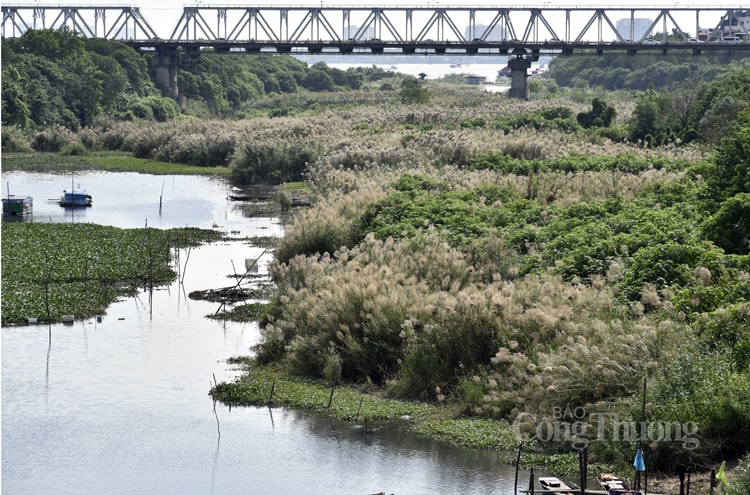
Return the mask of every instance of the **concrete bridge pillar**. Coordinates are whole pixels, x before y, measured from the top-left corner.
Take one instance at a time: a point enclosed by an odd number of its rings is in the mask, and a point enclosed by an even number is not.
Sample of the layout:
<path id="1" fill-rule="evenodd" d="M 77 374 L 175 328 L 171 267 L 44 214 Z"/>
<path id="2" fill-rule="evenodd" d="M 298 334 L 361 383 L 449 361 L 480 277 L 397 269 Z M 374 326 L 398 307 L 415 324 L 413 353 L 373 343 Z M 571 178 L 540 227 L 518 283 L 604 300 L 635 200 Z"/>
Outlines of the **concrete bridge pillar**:
<path id="1" fill-rule="evenodd" d="M 157 84 L 165 97 L 178 98 L 177 71 L 181 61 L 179 55 L 171 54 L 158 54 L 151 59 L 151 65 L 156 68 L 156 78 Z"/>
<path id="2" fill-rule="evenodd" d="M 527 83 L 528 74 L 527 69 L 531 67 L 531 60 L 521 57 L 508 60 L 508 65 L 511 70 L 511 86 L 508 97 L 529 100 L 529 91 Z"/>

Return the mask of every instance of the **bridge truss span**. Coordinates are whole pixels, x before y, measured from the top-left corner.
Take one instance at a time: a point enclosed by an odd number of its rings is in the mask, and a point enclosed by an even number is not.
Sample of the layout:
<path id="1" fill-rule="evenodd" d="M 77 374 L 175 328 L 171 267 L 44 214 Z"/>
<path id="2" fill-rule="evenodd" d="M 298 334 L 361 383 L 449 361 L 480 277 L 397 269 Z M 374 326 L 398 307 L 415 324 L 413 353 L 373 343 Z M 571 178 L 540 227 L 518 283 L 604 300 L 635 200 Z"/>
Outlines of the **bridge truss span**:
<path id="1" fill-rule="evenodd" d="M 35 4 L 31 5 L 2 6 L 2 36 L 18 36 L 27 30 L 48 28 L 55 29 L 66 27 L 86 37 L 98 37 L 112 39 L 153 39 L 158 37 L 155 31 L 141 13 L 139 7 L 120 5 L 90 5 L 48 6 Z M 110 21 L 108 26 L 107 20 L 109 16 Z"/>
<path id="2" fill-rule="evenodd" d="M 14 38 L 29 29 L 66 26 L 84 36 L 120 39 L 139 49 L 171 52 L 177 49 L 198 53 L 201 49 L 211 48 L 217 51 L 320 53 L 483 54 L 510 54 L 519 49 L 566 54 L 596 52 L 642 52 L 691 50 L 695 53 L 720 50 L 750 50 L 750 8 L 720 6 L 620 7 L 553 6 L 549 1 L 542 6 L 441 6 L 437 3 L 425 6 L 333 6 L 321 1 L 319 5 L 212 5 L 199 3 L 188 5 L 175 12 L 176 21 L 166 37 L 160 37 L 136 6 L 81 6 L 3 5 L 2 35 Z M 726 31 L 743 39 L 741 43 L 729 46 L 720 42 Z M 646 19 L 650 24 L 646 30 L 636 31 L 636 22 Z M 699 32 L 709 34 L 704 44 L 697 40 Z M 681 41 L 666 38 L 669 32 L 676 34 Z M 616 28 L 617 21 L 624 21 L 627 28 Z M 658 32 L 659 41 L 653 39 Z"/>
<path id="3" fill-rule="evenodd" d="M 737 22 L 738 17 L 747 10 L 740 6 L 732 8 L 711 6 L 701 7 L 569 7 L 552 6 L 549 2 L 537 7 L 441 6 L 415 6 L 353 7 L 327 6 L 321 1 L 321 5 L 301 6 L 255 5 L 193 5 L 185 7 L 169 38 L 173 41 L 223 40 L 228 41 L 270 41 L 296 43 L 302 41 L 333 43 L 344 42 L 385 41 L 403 43 L 438 42 L 463 43 L 494 41 L 519 41 L 531 43 L 553 40 L 565 42 L 590 42 L 603 43 L 607 38 L 621 42 L 642 42 L 659 31 L 664 39 L 672 29 L 687 41 L 689 32 L 699 33 L 702 13 L 721 17 L 715 26 L 702 26 L 707 31 L 720 32 L 722 24 L 738 25 L 736 30 L 750 37 L 750 23 Z M 614 15 L 630 17 L 630 33 L 620 33 L 612 19 Z M 647 30 L 636 37 L 634 19 L 646 17 L 653 20 Z M 695 26 L 683 25 L 687 16 L 695 20 Z M 678 23 L 677 15 L 684 19 Z"/>

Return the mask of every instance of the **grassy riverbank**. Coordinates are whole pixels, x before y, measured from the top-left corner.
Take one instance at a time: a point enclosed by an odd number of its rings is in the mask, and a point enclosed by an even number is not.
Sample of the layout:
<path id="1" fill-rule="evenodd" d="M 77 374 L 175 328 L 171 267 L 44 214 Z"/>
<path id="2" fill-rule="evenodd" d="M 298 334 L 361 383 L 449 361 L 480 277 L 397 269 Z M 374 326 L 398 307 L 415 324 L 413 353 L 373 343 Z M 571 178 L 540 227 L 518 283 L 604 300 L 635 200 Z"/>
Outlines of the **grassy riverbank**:
<path id="1" fill-rule="evenodd" d="M 519 447 L 512 425 L 505 422 L 463 417 L 457 404 L 433 404 L 392 399 L 384 396 L 383 390 L 373 386 L 340 386 L 335 388 L 331 400 L 331 386 L 323 382 L 306 379 L 290 374 L 283 368 L 276 366 L 262 366 L 247 358 L 229 359 L 230 364 L 240 365 L 245 371 L 244 377 L 233 383 L 221 383 L 212 389 L 211 394 L 214 399 L 231 406 L 272 406 L 308 410 L 341 420 L 376 427 L 378 423 L 399 421 L 412 432 L 456 445 L 472 448 L 504 451 L 508 452 L 507 462 L 514 462 L 513 450 Z M 541 455 L 539 444 L 528 444 L 521 460 L 522 465 L 541 467 L 560 474 L 572 474 L 577 467 L 577 459 L 572 455 Z"/>
<path id="2" fill-rule="evenodd" d="M 88 224 L 2 223 L 2 325 L 25 324 L 30 317 L 43 321 L 60 322 L 63 315 L 74 315 L 76 320 L 106 313 L 107 307 L 119 297 L 133 294 L 141 287 L 159 285 L 171 282 L 176 275 L 171 264 L 173 250 L 221 239 L 223 234 L 216 231 L 187 228 L 166 230 L 152 229 L 124 229 Z"/>
<path id="3" fill-rule="evenodd" d="M 64 172 L 82 170 L 102 170 L 112 172 L 134 172 L 157 175 L 229 175 L 230 171 L 227 167 L 201 167 L 176 163 L 170 163 L 134 157 L 130 153 L 116 152 L 97 152 L 81 156 L 72 156 L 55 153 L 2 153 L 2 167 L 4 171 L 57 172 Z"/>

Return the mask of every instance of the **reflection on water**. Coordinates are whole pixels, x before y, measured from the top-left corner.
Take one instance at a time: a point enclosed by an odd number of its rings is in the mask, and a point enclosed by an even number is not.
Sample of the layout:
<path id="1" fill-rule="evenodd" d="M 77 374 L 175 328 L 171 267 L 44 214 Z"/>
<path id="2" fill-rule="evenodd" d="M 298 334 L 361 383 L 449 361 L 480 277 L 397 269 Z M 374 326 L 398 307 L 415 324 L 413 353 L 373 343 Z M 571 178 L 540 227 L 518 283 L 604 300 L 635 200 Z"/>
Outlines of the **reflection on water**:
<path id="1" fill-rule="evenodd" d="M 180 175 L 160 176 L 135 173 L 118 173 L 99 171 L 75 172 L 75 185 L 87 190 L 93 199 L 93 206 L 86 208 L 64 208 L 59 206 L 58 202 L 63 190 L 71 188 L 71 175 L 15 171 L 3 173 L 3 182 L 9 182 L 13 190 L 34 197 L 33 222 L 88 222 L 125 228 L 154 227 L 158 228 L 193 227 L 209 228 L 216 225 L 227 231 L 238 230 L 244 233 L 248 227 L 253 227 L 244 219 L 242 203 L 230 201 L 229 197 L 233 192 L 227 180 L 221 177 L 186 176 Z M 250 195 L 269 195 L 269 188 L 247 188 Z M 268 216 L 260 221 L 265 230 L 271 227 Z M 272 235 L 267 232 L 258 235 Z M 256 222 L 255 229 L 260 227 Z"/>
<path id="2" fill-rule="evenodd" d="M 2 494 L 194 494 L 377 493 L 413 494 L 454 493 L 512 493 L 513 468 L 501 462 L 499 454 L 452 447 L 404 433 L 395 424 L 365 436 L 350 423 L 340 423 L 309 414 L 277 409 L 215 407 L 207 394 L 212 380 L 229 380 L 237 374 L 224 363 L 227 356 L 246 355 L 259 338 L 258 325 L 211 321 L 203 316 L 216 311 L 218 304 L 187 299 L 188 292 L 231 285 L 232 262 L 239 268 L 247 257 L 258 257 L 263 250 L 240 240 L 196 248 L 192 252 L 183 283 L 114 303 L 100 322 L 93 319 L 69 325 L 53 325 L 51 339 L 45 326 L 8 327 L 2 329 Z M 147 212 L 150 226 L 205 225 L 218 224 L 227 230 L 240 230 L 243 236 L 282 235 L 278 218 L 242 218 L 225 199 L 228 184 L 213 179 L 176 177 L 166 205 L 172 216 L 154 217 L 153 191 L 161 188 L 162 177 L 104 173 L 81 174 L 81 181 L 94 196 L 95 206 L 86 210 L 86 219 L 126 227 L 139 226 Z M 56 175 L 12 173 L 13 179 L 27 186 L 23 192 L 40 197 L 58 188 Z M 132 212 L 124 198 L 140 189 L 145 199 L 134 199 Z M 62 209 L 48 212 L 54 221 L 64 221 Z M 269 254 L 260 260 L 260 273 L 267 273 Z M 218 439 L 217 416 L 221 433 Z"/>

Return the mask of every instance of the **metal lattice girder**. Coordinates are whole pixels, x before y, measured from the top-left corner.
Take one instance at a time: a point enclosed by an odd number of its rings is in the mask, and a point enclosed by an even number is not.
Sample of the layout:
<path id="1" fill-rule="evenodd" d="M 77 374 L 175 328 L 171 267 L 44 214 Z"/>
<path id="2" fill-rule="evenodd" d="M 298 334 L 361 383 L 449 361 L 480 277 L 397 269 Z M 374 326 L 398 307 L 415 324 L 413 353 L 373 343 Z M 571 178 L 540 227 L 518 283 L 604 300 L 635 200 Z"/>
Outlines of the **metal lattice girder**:
<path id="1" fill-rule="evenodd" d="M 544 16 L 541 9 L 531 9 L 531 13 L 522 40 L 525 41 L 529 41 L 529 37 L 534 33 L 534 42 L 539 42 L 538 31 L 538 21 L 541 21 L 553 39 L 558 39 L 558 37 L 554 30 Z"/>
<path id="2" fill-rule="evenodd" d="M 138 7 L 128 6 L 101 6 L 89 5 L 67 6 L 63 5 L 49 6 L 34 4 L 21 6 L 2 6 L 3 15 L 2 34 L 5 35 L 6 23 L 10 23 L 16 31 L 22 33 L 29 29 L 45 28 L 58 29 L 64 26 L 76 32 L 85 37 L 99 37 L 99 21 L 103 24 L 102 37 L 117 37 L 124 30 L 134 38 L 145 39 L 152 39 L 157 38 L 156 32 L 142 15 Z M 118 19 L 109 30 L 106 29 L 105 20 L 107 11 L 119 13 Z M 29 24 L 21 13 L 28 13 L 34 21 Z M 46 21 L 48 14 L 55 20 L 47 26 Z"/>
<path id="3" fill-rule="evenodd" d="M 258 9 L 247 9 L 240 19 L 226 37 L 226 39 L 233 40 L 237 40 L 247 26 L 249 33 L 252 29 L 254 24 L 256 34 L 255 37 L 258 38 L 258 28 L 262 29 L 270 41 L 280 41 L 280 34 L 277 35 L 269 23 Z M 248 39 L 252 39 L 254 38 L 250 32 Z"/>
<path id="4" fill-rule="evenodd" d="M 21 15 L 18 11 L 18 9 L 12 8 L 7 9 L 3 6 L 3 12 L 2 35 L 5 36 L 5 27 L 8 20 L 10 20 L 13 30 L 15 36 L 16 29 L 20 33 L 24 32 L 28 29 L 28 25 Z M 23 28 L 18 24 L 19 20 L 21 24 L 25 27 Z"/>
<path id="5" fill-rule="evenodd" d="M 642 36 L 639 41 L 643 41 L 651 35 L 651 33 L 656 25 L 658 24 L 659 20 L 663 17 L 664 13 L 662 10 L 659 14 Z"/>
<path id="6" fill-rule="evenodd" d="M 331 46 L 346 43 L 347 54 L 360 43 L 363 50 L 369 52 L 370 41 L 383 42 L 381 50 L 393 43 L 399 46 L 441 44 L 440 49 L 460 49 L 472 43 L 472 53 L 483 52 L 501 40 L 495 34 L 500 27 L 503 40 L 531 45 L 546 42 L 546 32 L 557 42 L 586 43 L 587 34 L 596 21 L 598 31 L 596 38 L 600 44 L 607 38 L 624 43 L 623 35 L 615 27 L 612 16 L 620 13 L 620 17 L 655 17 L 647 36 L 662 22 L 666 36 L 667 23 L 672 23 L 684 40 L 685 36 L 677 21 L 684 22 L 686 13 L 694 14 L 697 32 L 700 27 L 698 19 L 706 13 L 722 18 L 712 35 L 714 40 L 724 22 L 736 23 L 732 30 L 750 36 L 750 30 L 736 19 L 750 9 L 715 6 L 691 7 L 677 5 L 673 7 L 563 7 L 547 4 L 543 7 L 442 6 L 438 4 L 415 6 L 339 6 L 316 5 L 313 1 L 311 5 L 211 5 L 199 3 L 188 5 L 174 15 L 179 18 L 168 38 L 161 40 L 137 7 L 96 5 L 2 5 L 2 35 L 18 36 L 27 30 L 39 27 L 59 28 L 64 25 L 88 37 L 127 38 L 134 41 L 250 42 L 266 47 L 269 43 L 283 45 L 283 49 L 305 50 L 304 44 L 308 41 Z M 571 36 L 571 27 L 577 30 L 586 25 L 578 36 Z M 523 24 L 525 29 L 518 31 L 513 26 Z"/>

